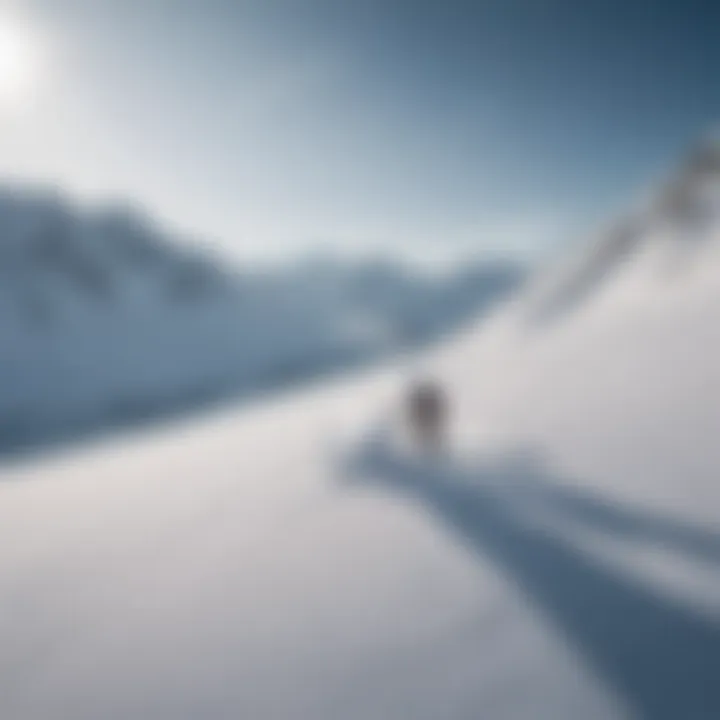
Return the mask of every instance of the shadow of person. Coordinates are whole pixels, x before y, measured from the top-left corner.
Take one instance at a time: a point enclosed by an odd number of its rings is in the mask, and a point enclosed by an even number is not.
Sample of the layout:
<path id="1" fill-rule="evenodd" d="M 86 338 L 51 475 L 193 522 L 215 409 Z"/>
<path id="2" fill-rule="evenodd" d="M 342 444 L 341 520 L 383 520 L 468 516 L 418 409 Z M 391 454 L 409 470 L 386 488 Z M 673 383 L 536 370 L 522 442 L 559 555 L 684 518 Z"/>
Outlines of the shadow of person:
<path id="1" fill-rule="evenodd" d="M 720 564 L 720 534 L 712 528 L 694 525 L 684 521 L 622 505 L 607 499 L 593 492 L 572 487 L 566 483 L 559 484 L 547 474 L 538 473 L 525 488 L 526 497 L 535 501 L 551 510 L 612 535 L 654 543 L 696 559 Z"/>
<path id="2" fill-rule="evenodd" d="M 527 514 L 513 512 L 512 499 L 500 492 L 493 471 L 478 466 L 469 477 L 467 469 L 453 468 L 450 463 L 430 463 L 402 457 L 375 437 L 347 461 L 343 469 L 355 479 L 366 478 L 421 505 L 475 553 L 491 560 L 584 658 L 587 664 L 632 707 L 639 717 L 654 720 L 703 720 L 720 717 L 720 625 L 685 607 L 655 593 L 603 565 L 596 564 L 587 554 L 529 521 Z M 617 510 L 619 520 L 604 506 L 602 512 L 570 495 L 569 509 L 622 532 L 632 528 L 631 516 Z M 662 534 L 646 516 L 638 526 L 652 534 Z M 541 488 L 550 485 L 544 471 L 538 472 Z M 548 493 L 548 501 L 567 497 Z M 528 484 L 535 484 L 535 478 L 527 477 Z"/>

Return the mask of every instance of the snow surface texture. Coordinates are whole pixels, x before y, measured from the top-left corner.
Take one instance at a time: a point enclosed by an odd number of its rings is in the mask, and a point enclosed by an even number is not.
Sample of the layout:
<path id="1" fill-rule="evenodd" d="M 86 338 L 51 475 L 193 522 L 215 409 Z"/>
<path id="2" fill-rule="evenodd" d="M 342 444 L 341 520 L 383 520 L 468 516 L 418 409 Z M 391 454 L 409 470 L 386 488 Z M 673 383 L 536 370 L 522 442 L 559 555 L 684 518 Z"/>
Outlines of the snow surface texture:
<path id="1" fill-rule="evenodd" d="M 522 272 L 516 267 L 495 262 L 449 278 L 421 278 L 389 264 L 316 262 L 283 271 L 259 274 L 223 272 L 212 259 L 166 239 L 150 221 L 126 209 L 79 211 L 57 196 L 27 191 L 0 193 L 0 375 L 4 380 L 0 399 L 0 452 L 40 445 L 49 440 L 70 439 L 105 426 L 132 423 L 230 396 L 246 397 L 387 355 L 400 348 L 437 338 L 498 300 L 519 282 Z"/>
<path id="2" fill-rule="evenodd" d="M 0 489 L 0 716 L 5 720 L 170 720 L 250 718 L 264 720 L 617 720 L 708 720 L 720 717 L 720 483 L 720 384 L 720 244 L 711 232 L 693 239 L 660 221 L 583 295 L 560 307 L 556 301 L 576 276 L 566 271 L 514 303 L 488 323 L 445 345 L 416 365 L 442 380 L 455 408 L 446 452 L 426 459 L 408 450 L 398 432 L 398 403 L 409 368 L 396 367 L 304 390 L 277 401 L 84 451 L 5 468 Z M 595 250 L 579 266 L 592 265 Z"/>

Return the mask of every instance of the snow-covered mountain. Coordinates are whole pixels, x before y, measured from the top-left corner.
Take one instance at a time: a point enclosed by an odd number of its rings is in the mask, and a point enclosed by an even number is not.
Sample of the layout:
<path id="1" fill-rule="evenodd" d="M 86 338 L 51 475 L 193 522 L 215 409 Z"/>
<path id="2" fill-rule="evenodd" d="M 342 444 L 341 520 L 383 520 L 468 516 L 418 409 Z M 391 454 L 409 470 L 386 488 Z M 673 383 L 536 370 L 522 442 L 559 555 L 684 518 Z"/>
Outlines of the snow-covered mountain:
<path id="1" fill-rule="evenodd" d="M 423 356 L 417 364 L 444 384 L 453 411 L 444 454 L 424 459 L 404 444 L 400 411 L 407 370 L 403 364 L 367 371 L 267 402 L 77 452 L 5 469 L 0 496 L 0 713 L 6 720 L 49 720 L 144 717 L 160 720 L 259 718 L 266 720 L 578 720 L 706 720 L 720 716 L 720 528 L 720 282 L 720 217 L 711 212 L 699 243 L 693 225 L 666 222 L 660 210 L 639 229 L 643 240 L 593 279 L 591 291 L 566 295 L 560 312 L 545 313 L 547 298 L 558 296 L 597 256 L 598 244 L 478 325 Z"/>
<path id="2" fill-rule="evenodd" d="M 126 422 L 229 395 L 254 393 L 380 356 L 412 343 L 424 342 L 450 330 L 504 295 L 517 284 L 523 274 L 517 267 L 500 264 L 484 266 L 444 280 L 419 277 L 391 264 L 314 262 L 287 270 L 253 274 L 227 271 L 216 260 L 168 238 L 148 219 L 129 209 L 78 210 L 57 194 L 31 191 L 0 193 L 0 372 L 5 384 L 0 399 L 0 448 L 12 449 L 64 434 L 71 435 L 102 425 Z"/>

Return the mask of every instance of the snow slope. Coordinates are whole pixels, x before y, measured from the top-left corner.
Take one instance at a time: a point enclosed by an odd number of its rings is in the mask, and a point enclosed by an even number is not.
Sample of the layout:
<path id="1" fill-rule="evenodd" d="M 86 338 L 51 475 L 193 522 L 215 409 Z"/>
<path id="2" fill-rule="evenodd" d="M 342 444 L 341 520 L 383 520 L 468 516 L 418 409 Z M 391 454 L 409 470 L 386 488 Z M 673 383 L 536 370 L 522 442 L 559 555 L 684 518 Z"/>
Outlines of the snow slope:
<path id="1" fill-rule="evenodd" d="M 443 379 L 455 405 L 450 447 L 443 458 L 418 459 L 397 438 L 397 402 L 409 368 L 403 365 L 311 388 L 254 409 L 234 411 L 70 454 L 4 468 L 0 496 L 0 713 L 3 720 L 253 718 L 264 720 L 538 720 L 639 718 L 701 720 L 720 717 L 720 527 L 720 443 L 720 245 L 711 225 L 694 241 L 653 213 L 642 226 L 649 236 L 561 313 L 539 313 L 549 286 L 520 298 L 493 319 L 426 356 L 418 365 Z M 554 292 L 573 279 L 563 271 L 549 284 Z"/>

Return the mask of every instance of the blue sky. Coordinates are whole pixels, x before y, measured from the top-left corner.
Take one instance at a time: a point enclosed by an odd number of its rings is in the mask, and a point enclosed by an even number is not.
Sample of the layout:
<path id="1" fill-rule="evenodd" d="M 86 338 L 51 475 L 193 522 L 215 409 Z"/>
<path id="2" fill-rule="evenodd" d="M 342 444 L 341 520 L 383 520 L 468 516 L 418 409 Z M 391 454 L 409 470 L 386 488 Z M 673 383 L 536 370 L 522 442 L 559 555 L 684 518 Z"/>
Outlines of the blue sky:
<path id="1" fill-rule="evenodd" d="M 720 64 L 720 11 L 710 2 L 590 0 L 139 0 L 16 0 L 4 13 L 30 28 L 43 52 L 32 104 L 0 112 L 0 170 L 5 177 L 54 182 L 81 198 L 124 197 L 141 203 L 172 227 L 197 235 L 244 260 L 291 258 L 324 247 L 340 253 L 388 253 L 437 263 L 477 255 L 537 258 L 584 234 L 583 230 L 627 202 L 669 166 L 691 139 L 711 128 L 719 113 L 720 85 L 714 76 Z"/>

